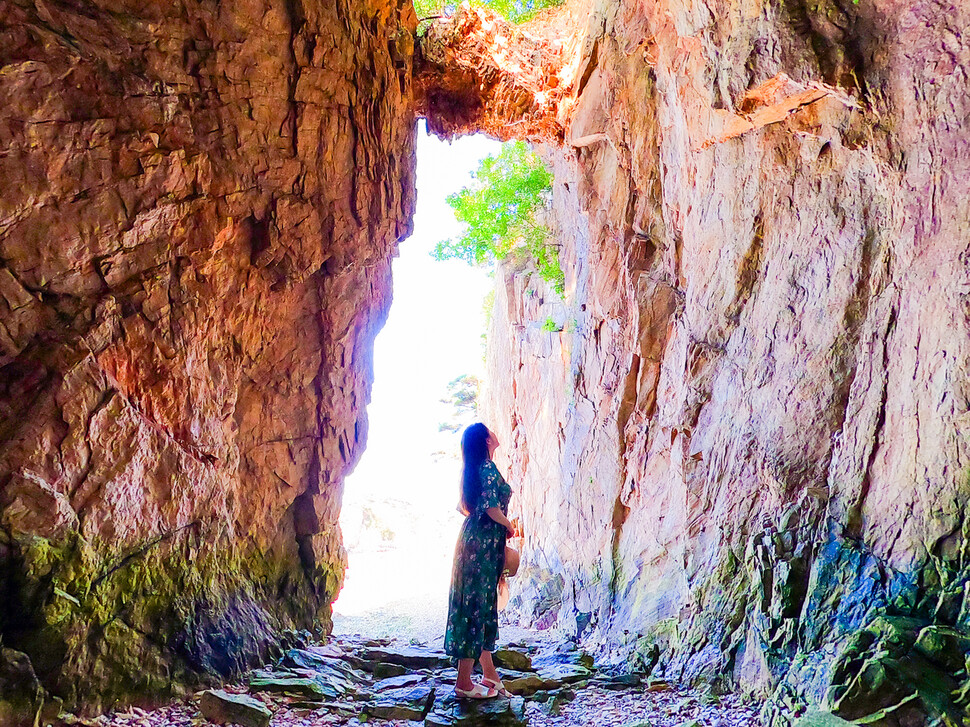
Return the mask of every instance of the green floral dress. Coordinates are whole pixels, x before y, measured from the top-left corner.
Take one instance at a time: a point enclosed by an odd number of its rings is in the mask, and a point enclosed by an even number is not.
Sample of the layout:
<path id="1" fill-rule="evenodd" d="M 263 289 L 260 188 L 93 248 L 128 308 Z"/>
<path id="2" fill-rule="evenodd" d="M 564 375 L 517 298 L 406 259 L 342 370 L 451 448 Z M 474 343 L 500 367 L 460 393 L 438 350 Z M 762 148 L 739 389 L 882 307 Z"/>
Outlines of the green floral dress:
<path id="1" fill-rule="evenodd" d="M 486 459 L 480 470 L 482 489 L 479 501 L 463 523 L 456 548 L 452 575 L 447 624 L 444 644 L 446 653 L 455 658 L 478 658 L 483 650 L 494 651 L 498 633 L 497 588 L 504 557 L 504 548 L 507 535 L 507 529 L 486 515 L 487 508 L 498 507 L 506 514 L 512 491 L 492 461 Z"/>

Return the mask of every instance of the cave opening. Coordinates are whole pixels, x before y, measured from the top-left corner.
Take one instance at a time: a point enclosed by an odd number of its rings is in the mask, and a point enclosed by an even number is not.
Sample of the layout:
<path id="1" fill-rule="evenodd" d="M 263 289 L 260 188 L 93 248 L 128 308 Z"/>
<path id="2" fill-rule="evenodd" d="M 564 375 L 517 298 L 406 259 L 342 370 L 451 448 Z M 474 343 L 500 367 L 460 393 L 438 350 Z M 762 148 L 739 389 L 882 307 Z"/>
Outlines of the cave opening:
<path id="1" fill-rule="evenodd" d="M 419 123 L 417 147 L 417 203 L 413 234 L 403 243 L 393 264 L 394 298 L 386 324 L 375 341 L 373 397 L 368 407 L 368 445 L 358 466 L 345 483 L 340 523 L 349 561 L 343 587 L 334 606 L 334 633 L 439 641 L 443 633 L 452 554 L 461 518 L 456 510 L 460 431 L 475 418 L 474 397 L 484 370 L 485 301 L 493 285 L 489 271 L 454 260 L 435 260 L 431 253 L 438 242 L 457 233 L 459 225 L 445 198 L 466 184 L 482 159 L 499 151 L 501 144 L 481 135 L 464 136 L 450 143 L 428 134 L 423 121 Z"/>

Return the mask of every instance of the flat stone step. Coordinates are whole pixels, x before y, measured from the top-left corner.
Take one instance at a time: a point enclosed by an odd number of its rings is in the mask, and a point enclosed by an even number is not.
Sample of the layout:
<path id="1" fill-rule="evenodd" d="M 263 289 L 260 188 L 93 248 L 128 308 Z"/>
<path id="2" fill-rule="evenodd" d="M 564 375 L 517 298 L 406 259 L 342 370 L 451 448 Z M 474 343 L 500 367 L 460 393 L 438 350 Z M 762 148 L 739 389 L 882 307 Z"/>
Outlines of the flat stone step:
<path id="1" fill-rule="evenodd" d="M 336 698 L 340 696 L 336 690 L 313 679 L 302 677 L 287 677 L 267 678 L 257 677 L 249 680 L 249 687 L 251 691 L 290 694 L 295 694 L 314 699 Z"/>
<path id="2" fill-rule="evenodd" d="M 525 727 L 526 723 L 524 698 L 515 696 L 509 698 L 497 697 L 493 699 L 458 699 L 452 690 L 448 690 L 436 698 L 432 708 L 425 719 L 425 727 Z"/>
<path id="3" fill-rule="evenodd" d="M 532 670 L 532 661 L 530 657 L 524 653 L 511 649 L 499 649 L 492 654 L 495 665 L 518 671 L 528 671 Z"/>
<path id="4" fill-rule="evenodd" d="M 206 720 L 221 725 L 234 724 L 246 727 L 268 727 L 272 717 L 272 712 L 258 700 L 245 694 L 233 694 L 220 689 L 210 689 L 202 693 L 199 705 L 199 709 Z"/>
<path id="5" fill-rule="evenodd" d="M 375 693 L 373 701 L 367 704 L 362 710 L 370 716 L 387 720 L 406 720 L 415 721 L 423 719 L 431 708 L 434 698 L 435 690 L 430 682 L 424 682 L 417 685 L 395 689 L 389 689 L 379 693 Z"/>
<path id="6" fill-rule="evenodd" d="M 428 679 L 427 674 L 415 673 L 409 673 L 402 675 L 384 679 L 374 683 L 371 688 L 373 693 L 376 695 L 388 690 L 399 689 L 416 685 Z"/>
<path id="7" fill-rule="evenodd" d="M 410 669 L 428 669 L 445 668 L 452 665 L 452 659 L 441 651 L 419 647 L 378 647 L 376 648 L 367 648 L 360 652 L 359 657 L 366 662 L 395 664 Z"/>
<path id="8" fill-rule="evenodd" d="M 536 672 L 541 678 L 548 682 L 567 683 L 572 683 L 590 678 L 593 673 L 591 670 L 578 664 L 550 664 L 543 666 L 537 667 Z"/>

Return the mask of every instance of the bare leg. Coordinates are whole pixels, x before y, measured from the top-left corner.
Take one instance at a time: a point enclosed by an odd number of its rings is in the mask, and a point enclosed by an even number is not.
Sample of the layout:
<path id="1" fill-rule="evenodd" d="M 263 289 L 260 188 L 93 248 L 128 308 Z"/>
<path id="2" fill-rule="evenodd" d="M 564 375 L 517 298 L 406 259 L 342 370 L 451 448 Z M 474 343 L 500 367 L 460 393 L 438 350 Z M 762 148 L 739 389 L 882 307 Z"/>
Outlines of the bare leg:
<path id="1" fill-rule="evenodd" d="M 479 662 L 481 664 L 483 672 L 483 677 L 493 683 L 497 683 L 501 681 L 493 662 L 491 652 L 483 650 L 480 655 Z"/>
<path id="2" fill-rule="evenodd" d="M 472 658 L 458 659 L 458 674 L 456 684 L 456 688 L 467 691 L 470 691 L 474 687 L 471 676 L 475 660 Z"/>

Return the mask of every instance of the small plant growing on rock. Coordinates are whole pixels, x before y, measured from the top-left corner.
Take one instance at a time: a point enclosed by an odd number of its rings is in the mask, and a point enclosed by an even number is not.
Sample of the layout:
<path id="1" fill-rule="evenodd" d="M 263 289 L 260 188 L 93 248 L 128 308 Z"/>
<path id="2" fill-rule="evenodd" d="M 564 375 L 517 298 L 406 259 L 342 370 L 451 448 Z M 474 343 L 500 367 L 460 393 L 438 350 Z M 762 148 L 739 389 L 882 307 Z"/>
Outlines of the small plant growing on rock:
<path id="1" fill-rule="evenodd" d="M 556 322 L 552 317 L 548 317 L 543 324 L 542 330 L 548 332 L 559 332 L 563 330 Z"/>
<path id="2" fill-rule="evenodd" d="M 553 176 L 536 154 L 530 151 L 523 141 L 506 142 L 500 155 L 483 158 L 472 183 L 446 198 L 458 220 L 466 225 L 460 237 L 438 242 L 433 253 L 436 259 L 460 259 L 470 264 L 482 266 L 506 259 L 515 249 L 527 252 L 540 276 L 562 296 L 564 292 L 564 274 L 560 265 L 558 247 L 549 242 L 549 230 L 538 218 L 538 213 L 547 203 Z"/>

